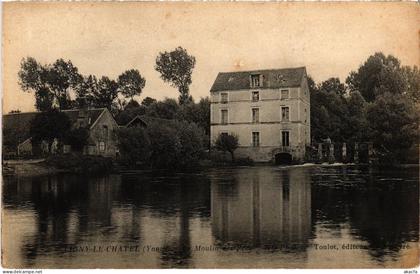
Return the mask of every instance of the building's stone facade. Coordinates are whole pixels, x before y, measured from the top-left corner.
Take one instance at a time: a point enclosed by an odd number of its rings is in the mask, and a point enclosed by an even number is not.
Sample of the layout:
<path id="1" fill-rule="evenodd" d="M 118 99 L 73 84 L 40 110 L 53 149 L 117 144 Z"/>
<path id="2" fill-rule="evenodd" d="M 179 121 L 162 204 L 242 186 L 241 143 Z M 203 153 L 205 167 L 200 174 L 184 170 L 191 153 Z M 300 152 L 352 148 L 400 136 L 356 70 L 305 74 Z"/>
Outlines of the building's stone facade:
<path id="1" fill-rule="evenodd" d="M 74 111 L 76 115 L 73 114 L 73 121 L 72 128 L 84 127 L 89 129 L 89 133 L 88 144 L 83 148 L 83 153 L 89 155 L 101 155 L 107 157 L 116 157 L 118 152 L 116 135 L 116 131 L 119 127 L 109 110 L 105 108 L 101 109 L 82 109 Z M 64 152 L 70 152 L 71 150 L 70 145 L 64 145 Z"/>
<path id="2" fill-rule="evenodd" d="M 236 134 L 239 139 L 239 147 L 234 153 L 239 157 L 249 157 L 258 162 L 265 162 L 274 161 L 279 153 L 289 153 L 294 161 L 304 161 L 305 147 L 310 144 L 310 98 L 305 67 L 296 69 L 251 71 L 236 73 L 228 73 L 229 77 L 219 74 L 211 91 L 211 139 L 213 143 L 220 133 Z M 252 85 L 251 77 L 255 75 L 261 79 L 258 86 Z M 276 82 L 275 74 L 280 80 Z M 258 132 L 258 138 L 253 134 Z M 235 85 L 235 81 L 242 82 Z M 286 138 L 288 133 L 288 144 Z M 254 93 L 258 91 L 258 96 Z M 255 139 L 259 139 L 258 143 Z"/>
<path id="3" fill-rule="evenodd" d="M 98 118 L 95 123 L 91 125 L 90 132 L 90 138 L 93 143 L 88 146 L 88 154 L 95 155 L 102 155 L 108 157 L 115 157 L 118 151 L 117 145 L 116 132 L 118 125 L 110 112 L 105 108 L 104 111 Z"/>

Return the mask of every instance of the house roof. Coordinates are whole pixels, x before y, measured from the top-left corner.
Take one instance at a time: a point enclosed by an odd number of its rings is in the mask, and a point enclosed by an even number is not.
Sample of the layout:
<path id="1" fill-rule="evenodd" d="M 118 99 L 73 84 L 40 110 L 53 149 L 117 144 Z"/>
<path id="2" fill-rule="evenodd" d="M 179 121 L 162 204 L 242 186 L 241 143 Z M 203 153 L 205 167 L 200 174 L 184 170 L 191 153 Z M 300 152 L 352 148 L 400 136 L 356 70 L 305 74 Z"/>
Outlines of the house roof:
<path id="1" fill-rule="evenodd" d="M 65 110 L 62 112 L 66 113 L 70 120 L 73 125 L 77 120 L 80 115 L 87 115 L 88 118 L 89 116 L 91 123 L 91 125 L 98 119 L 101 114 L 105 109 L 106 108 L 99 108 L 97 109 L 88 109 L 83 111 L 86 113 L 81 113 L 81 110 L 79 109 L 75 109 Z"/>
<path id="2" fill-rule="evenodd" d="M 135 126 L 140 124 L 142 126 L 146 127 L 147 125 L 147 124 L 144 120 L 144 118 L 138 115 L 137 115 L 127 123 L 124 127 L 130 127 Z"/>
<path id="3" fill-rule="evenodd" d="M 217 76 L 209 92 L 250 89 L 250 76 L 252 75 L 259 74 L 263 76 L 263 81 L 261 89 L 274 88 L 297 87 L 301 85 L 302 79 L 306 73 L 306 67 L 299 67 L 297 68 L 269 69 L 265 70 L 242 71 L 236 72 L 220 72 Z"/>
<path id="4" fill-rule="evenodd" d="M 171 123 L 175 120 L 171 119 L 167 119 L 149 116 L 147 115 L 137 115 L 132 119 L 125 125 L 121 125 L 121 127 L 128 127 L 133 126 L 137 124 L 141 124 L 143 126 L 147 127 L 148 125 L 149 124 L 155 122 L 162 124 L 166 124 Z"/>
<path id="5" fill-rule="evenodd" d="M 7 114 L 3 115 L 3 132 L 7 132 L 9 130 L 15 130 L 21 135 L 22 139 L 26 139 L 30 137 L 29 130 L 30 132 L 30 125 L 33 119 L 39 112 L 25 112 L 23 113 L 15 113 Z M 70 120 L 72 125 L 78 120 L 79 114 L 83 115 L 87 115 L 87 117 L 91 118 L 91 125 L 95 124 L 94 123 L 105 109 L 106 108 L 100 108 L 96 109 L 89 109 L 85 110 L 85 113 L 80 113 L 81 111 L 80 109 L 62 110 L 68 116 Z"/>
<path id="6" fill-rule="evenodd" d="M 38 112 L 30 112 L 26 113 L 19 113 L 7 114 L 3 115 L 3 134 L 13 134 L 13 136 L 18 136 L 19 140 L 17 141 L 21 142 L 29 138 L 30 136 L 29 132 L 32 119 L 34 118 L 37 113 Z"/>

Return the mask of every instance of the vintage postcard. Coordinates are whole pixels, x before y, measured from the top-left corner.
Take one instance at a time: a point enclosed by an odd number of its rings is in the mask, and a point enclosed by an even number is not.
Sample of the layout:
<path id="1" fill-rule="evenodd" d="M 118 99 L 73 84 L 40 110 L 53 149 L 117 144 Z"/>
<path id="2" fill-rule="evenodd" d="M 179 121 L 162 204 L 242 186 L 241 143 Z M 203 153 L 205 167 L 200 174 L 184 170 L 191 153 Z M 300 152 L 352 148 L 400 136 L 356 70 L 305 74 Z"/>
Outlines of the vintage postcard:
<path id="1" fill-rule="evenodd" d="M 220 268 L 379 269 L 402 268 L 408 271 L 419 266 L 419 162 L 420 60 L 419 42 L 420 10 L 417 2 L 372 3 L 364 2 L 8 2 L 2 4 L 2 120 L 1 255 L 3 269 L 57 269 Z"/>

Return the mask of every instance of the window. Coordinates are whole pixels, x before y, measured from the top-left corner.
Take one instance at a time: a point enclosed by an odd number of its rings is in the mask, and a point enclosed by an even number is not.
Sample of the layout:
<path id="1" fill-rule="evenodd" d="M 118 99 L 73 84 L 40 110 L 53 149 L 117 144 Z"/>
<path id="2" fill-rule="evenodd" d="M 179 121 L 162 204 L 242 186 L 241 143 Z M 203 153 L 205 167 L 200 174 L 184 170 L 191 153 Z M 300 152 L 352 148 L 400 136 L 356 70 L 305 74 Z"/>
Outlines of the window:
<path id="1" fill-rule="evenodd" d="M 99 149 L 101 152 L 105 151 L 105 142 L 101 141 L 100 143 L 99 141 Z"/>
<path id="2" fill-rule="evenodd" d="M 254 74 L 256 75 L 251 75 L 251 87 L 259 87 L 261 86 L 260 83 L 261 85 L 260 80 L 260 75 L 258 74 Z"/>
<path id="3" fill-rule="evenodd" d="M 304 111 L 305 113 L 305 123 L 307 123 L 307 111 L 306 107 Z"/>
<path id="4" fill-rule="evenodd" d="M 259 101 L 259 91 L 253 91 L 252 94 L 252 101 Z"/>
<path id="5" fill-rule="evenodd" d="M 228 101 L 228 94 L 226 93 L 221 93 L 221 102 L 222 104 L 226 104 Z"/>
<path id="6" fill-rule="evenodd" d="M 289 146 L 289 131 L 282 131 L 282 146 L 287 147 Z"/>
<path id="7" fill-rule="evenodd" d="M 253 108 L 252 111 L 252 122 L 255 123 L 259 123 L 259 109 L 257 108 Z"/>
<path id="8" fill-rule="evenodd" d="M 221 110 L 221 124 L 227 124 L 228 122 L 228 110 Z"/>
<path id="9" fill-rule="evenodd" d="M 284 89 L 282 90 L 281 91 L 281 99 L 288 99 L 289 97 L 289 91 L 288 89 Z"/>
<path id="10" fill-rule="evenodd" d="M 282 107 L 281 109 L 282 121 L 289 121 L 289 107 Z"/>
<path id="11" fill-rule="evenodd" d="M 253 147 L 258 147 L 260 144 L 259 132 L 252 132 L 252 143 Z"/>

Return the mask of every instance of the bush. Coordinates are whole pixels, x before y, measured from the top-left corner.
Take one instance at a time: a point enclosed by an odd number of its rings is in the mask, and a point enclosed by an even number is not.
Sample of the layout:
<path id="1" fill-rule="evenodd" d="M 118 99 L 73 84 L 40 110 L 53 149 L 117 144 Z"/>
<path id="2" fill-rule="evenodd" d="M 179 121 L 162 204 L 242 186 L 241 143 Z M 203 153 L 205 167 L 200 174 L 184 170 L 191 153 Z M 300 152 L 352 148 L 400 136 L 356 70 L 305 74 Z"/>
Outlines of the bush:
<path id="1" fill-rule="evenodd" d="M 117 131 L 118 141 L 118 145 L 121 157 L 120 160 L 121 163 L 130 166 L 134 166 L 140 163 L 148 162 L 151 153 L 150 148 L 150 142 L 149 137 L 147 133 L 143 128 L 137 127 L 131 128 L 121 128 Z"/>
<path id="2" fill-rule="evenodd" d="M 200 157 L 204 150 L 204 143 L 205 137 L 203 130 L 193 123 L 189 123 L 184 121 L 177 121 L 156 121 L 149 123 L 147 131 L 151 142 L 151 153 L 150 160 L 152 167 L 163 168 L 182 168 L 198 166 Z"/>
<path id="3" fill-rule="evenodd" d="M 147 130 L 151 143 L 151 151 L 150 162 L 152 167 L 165 168 L 169 168 L 177 165 L 178 156 L 181 144 L 178 137 L 175 128 L 165 124 L 155 122 L 149 124 Z"/>
<path id="4" fill-rule="evenodd" d="M 221 151 L 226 152 L 226 151 L 230 153 L 231 155 L 232 162 L 234 162 L 235 161 L 234 152 L 237 148 L 239 144 L 238 137 L 238 136 L 232 134 L 222 133 L 220 134 L 219 134 L 215 142 L 215 148 Z"/>

